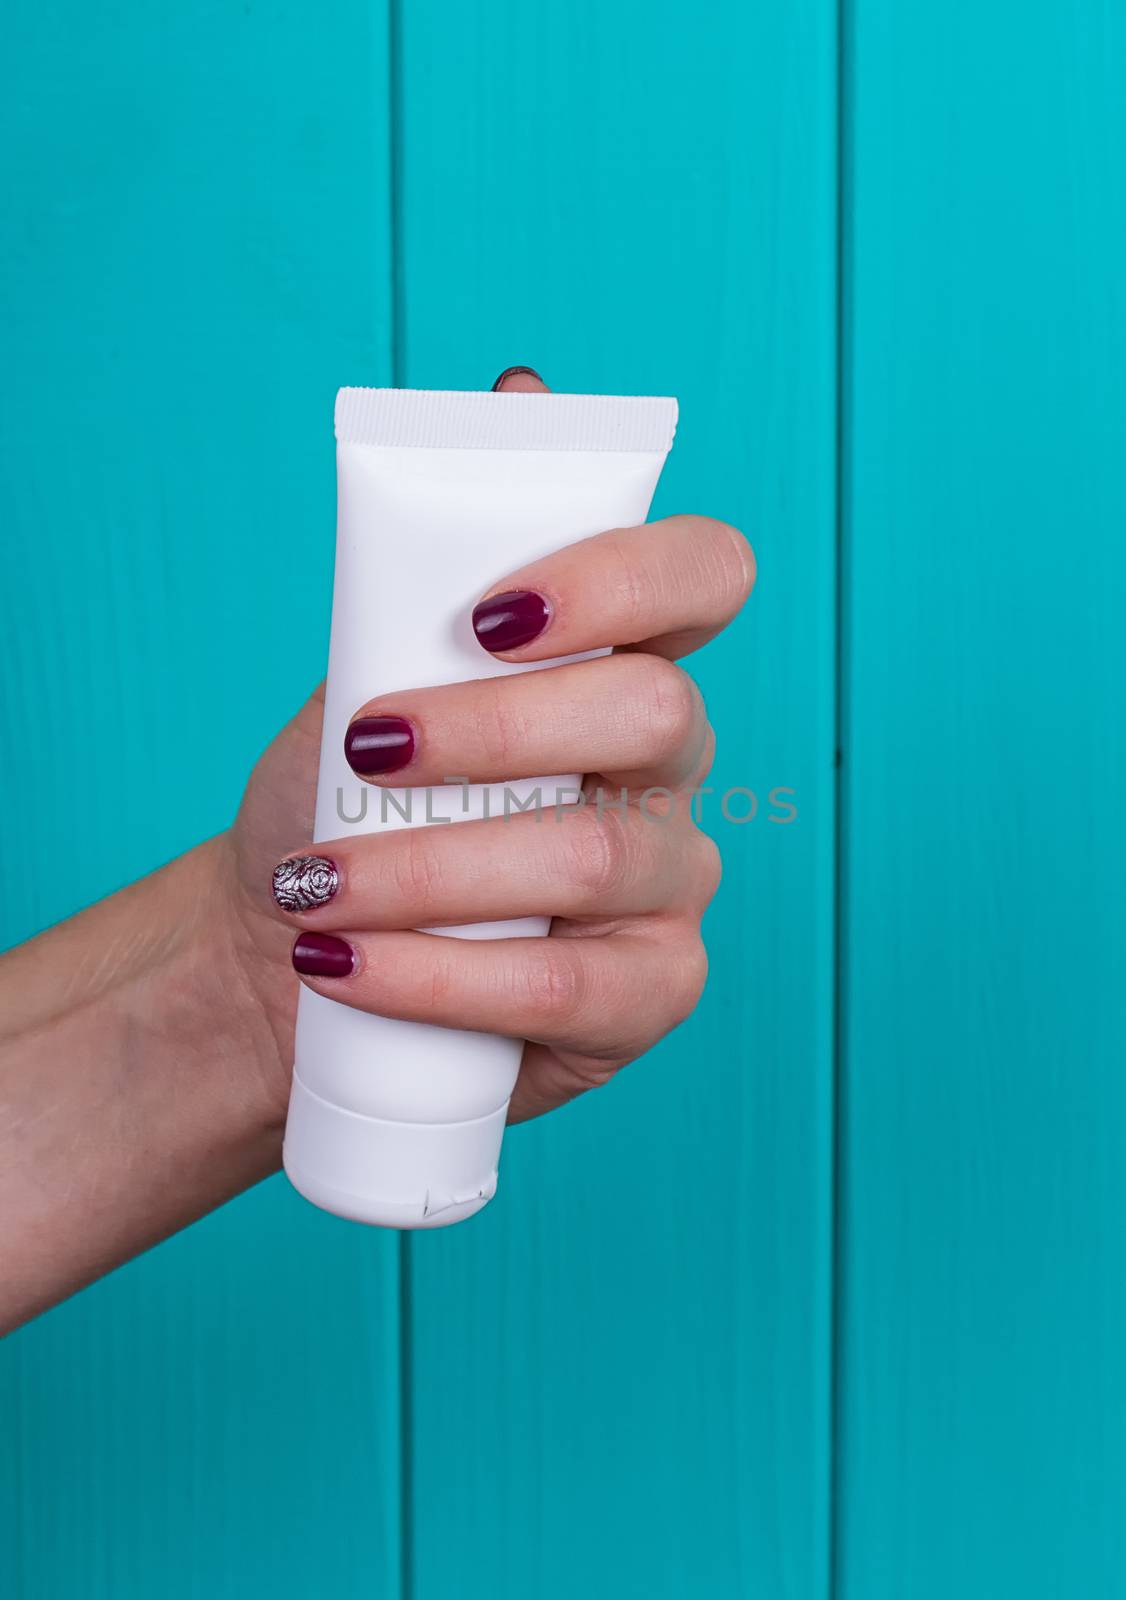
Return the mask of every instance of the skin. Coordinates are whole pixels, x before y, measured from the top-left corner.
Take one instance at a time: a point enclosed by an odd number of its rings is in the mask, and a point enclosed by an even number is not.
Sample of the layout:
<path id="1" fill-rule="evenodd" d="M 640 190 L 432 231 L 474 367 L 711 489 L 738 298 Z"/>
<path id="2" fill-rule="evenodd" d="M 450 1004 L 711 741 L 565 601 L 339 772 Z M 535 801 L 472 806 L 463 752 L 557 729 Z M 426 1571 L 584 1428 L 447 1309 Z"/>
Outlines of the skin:
<path id="1" fill-rule="evenodd" d="M 521 569 L 488 592 L 533 589 L 548 598 L 552 618 L 540 637 L 501 659 L 530 663 L 613 644 L 615 655 L 532 673 L 374 698 L 354 714 L 406 716 L 417 734 L 412 765 L 373 783 L 426 785 L 455 772 L 483 782 L 578 769 L 624 808 L 577 807 L 553 827 L 524 815 L 317 844 L 340 868 L 341 886 L 329 904 L 302 915 L 283 915 L 269 890 L 275 864 L 310 847 L 323 698 L 319 689 L 258 761 L 232 829 L 0 959 L 0 1332 L 15 1326 L 280 1168 L 298 981 L 338 1001 L 381 1014 L 527 1039 L 509 1120 L 532 1118 L 607 1080 L 685 1018 L 697 1002 L 707 973 L 699 921 L 719 881 L 718 851 L 693 822 L 689 793 L 709 772 L 715 743 L 698 689 L 675 661 L 717 634 L 739 611 L 754 584 L 754 555 L 735 529 L 702 517 L 678 516 L 637 529 L 611 530 Z M 354 973 L 342 979 L 296 978 L 290 952 L 302 928 L 343 936 L 357 952 Z M 502 941 L 458 941 L 411 930 L 531 914 L 552 915 L 550 937 Z M 543 389 L 533 374 L 516 372 L 503 385 L 518 392 Z"/>

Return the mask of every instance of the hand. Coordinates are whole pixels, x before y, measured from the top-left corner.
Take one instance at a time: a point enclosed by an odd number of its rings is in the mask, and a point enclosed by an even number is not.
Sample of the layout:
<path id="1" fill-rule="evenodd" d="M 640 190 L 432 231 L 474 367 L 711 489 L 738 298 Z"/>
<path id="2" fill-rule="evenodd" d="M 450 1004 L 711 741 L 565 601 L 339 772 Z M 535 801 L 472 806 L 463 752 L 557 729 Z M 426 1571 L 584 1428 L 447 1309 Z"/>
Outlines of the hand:
<path id="1" fill-rule="evenodd" d="M 478 636 L 507 661 L 529 663 L 613 644 L 617 654 L 551 669 L 377 698 L 357 709 L 351 732 L 358 763 L 367 718 L 404 717 L 416 735 L 413 760 L 371 781 L 423 786 L 460 772 L 479 782 L 585 771 L 588 805 L 538 824 L 533 814 L 342 840 L 316 847 L 337 866 L 338 890 L 320 909 L 284 916 L 269 891 L 275 865 L 310 848 L 322 715 L 319 690 L 270 747 L 253 773 L 234 828 L 0 959 L 0 1331 L 10 1328 L 277 1169 L 291 1073 L 301 932 L 345 942 L 347 977 L 304 977 L 311 987 L 361 1009 L 528 1039 L 510 1115 L 533 1116 L 606 1079 L 678 1022 L 695 1004 L 706 970 L 698 923 L 719 876 L 716 849 L 694 826 L 688 797 L 712 763 L 713 741 L 698 691 L 673 660 L 706 641 L 736 614 L 753 584 L 754 561 L 741 535 L 707 518 L 675 517 L 645 527 L 605 532 L 513 574 L 477 607 Z M 548 938 L 471 942 L 412 930 L 541 913 L 555 918 Z M 527 593 L 523 640 L 497 626 L 513 590 Z M 616 803 L 624 786 L 629 798 L 621 811 L 596 804 L 599 787 Z M 509 386 L 541 387 L 525 374 Z"/>
<path id="2" fill-rule="evenodd" d="M 585 772 L 587 804 L 538 820 L 532 813 L 318 843 L 315 854 L 335 866 L 337 886 L 329 901 L 303 913 L 281 913 L 269 893 L 272 870 L 286 855 L 307 855 L 320 729 L 321 696 L 315 696 L 265 755 L 251 781 L 234 833 L 241 890 L 238 901 L 255 990 L 261 995 L 279 1043 L 279 1104 L 289 1085 L 294 994 L 289 955 L 309 986 L 337 1001 L 383 1015 L 528 1039 L 509 1119 L 536 1115 L 607 1079 L 680 1022 L 695 1006 L 707 973 L 699 921 L 719 881 L 718 851 L 693 821 L 691 796 L 710 770 L 715 744 L 699 691 L 674 660 L 706 642 L 736 615 L 754 584 L 754 558 L 746 541 L 728 525 L 701 517 L 677 516 L 639 528 L 605 532 L 519 570 L 484 597 L 475 614 L 479 640 L 506 661 L 528 663 L 612 645 L 616 654 L 536 672 L 380 696 L 357 708 L 349 734 L 356 770 L 370 782 L 396 786 L 440 785 L 451 772 L 486 783 L 567 771 Z M 390 772 L 364 773 L 362 749 L 368 718 L 402 718 L 413 732 L 413 757 Z M 488 941 L 452 939 L 412 930 L 539 914 L 553 916 L 550 937 Z M 315 976 L 298 930 L 333 935 L 345 976 Z M 501 637 L 495 620 L 512 609 L 493 596 L 526 594 L 527 642 Z M 510 386 L 542 389 L 537 379 L 520 374 Z"/>

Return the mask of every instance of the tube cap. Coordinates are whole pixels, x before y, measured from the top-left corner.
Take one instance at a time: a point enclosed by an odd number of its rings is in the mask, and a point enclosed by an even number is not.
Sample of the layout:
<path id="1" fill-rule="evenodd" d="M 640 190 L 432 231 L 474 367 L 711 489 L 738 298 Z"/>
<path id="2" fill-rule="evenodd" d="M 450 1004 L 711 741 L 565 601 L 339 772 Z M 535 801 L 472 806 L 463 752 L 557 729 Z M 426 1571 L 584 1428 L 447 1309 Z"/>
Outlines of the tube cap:
<path id="1" fill-rule="evenodd" d="M 465 1122 L 429 1124 L 388 1121 L 351 1112 L 317 1096 L 294 1075 L 283 1155 L 284 1168 L 292 1185 L 310 1202 L 339 1216 L 369 1224 L 400 1229 L 441 1227 L 463 1220 L 484 1207 L 496 1192 L 499 1153 L 506 1120 L 507 1105 L 483 1118 Z"/>

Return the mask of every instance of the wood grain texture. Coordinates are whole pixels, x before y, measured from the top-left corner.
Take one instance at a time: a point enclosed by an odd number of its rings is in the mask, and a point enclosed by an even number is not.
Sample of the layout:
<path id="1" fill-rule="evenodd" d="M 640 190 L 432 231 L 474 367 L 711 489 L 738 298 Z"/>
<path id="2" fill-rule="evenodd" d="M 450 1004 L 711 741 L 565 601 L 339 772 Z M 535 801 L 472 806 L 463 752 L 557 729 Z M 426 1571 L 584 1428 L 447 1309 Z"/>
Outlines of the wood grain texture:
<path id="1" fill-rule="evenodd" d="M 540 1597 L 824 1596 L 827 1573 L 834 644 L 834 12 L 820 0 L 692 13 L 672 4 L 421 0 L 403 8 L 400 48 L 400 379 L 412 386 L 483 387 L 509 362 L 530 362 L 557 389 L 678 394 L 683 422 L 655 510 L 702 509 L 743 525 L 759 548 L 761 585 L 743 621 L 694 663 L 722 737 L 716 786 L 749 785 L 763 804 L 755 822 L 738 828 L 705 814 L 724 845 L 726 882 L 709 922 L 714 980 L 699 1016 L 611 1088 L 508 1138 L 498 1199 L 469 1225 L 410 1241 L 412 1590 L 417 1600 Z M 790 827 L 767 822 L 766 792 L 774 785 L 794 788 L 800 816 Z"/>
<path id="2" fill-rule="evenodd" d="M 1126 540 L 1126 188 L 1124 184 L 1126 25 L 1121 9 L 1096 2 L 904 7 L 887 0 L 851 0 L 848 297 L 846 743 L 847 932 L 837 1593 L 845 1600 L 1108 1596 L 1126 1593 L 1126 1085 L 1126 856 Z"/>
<path id="3" fill-rule="evenodd" d="M 2 942 L 23 938 L 226 824 L 256 751 L 323 669 L 332 547 L 331 401 L 340 381 L 481 387 L 507 362 L 531 361 L 556 388 L 676 392 L 684 420 L 656 510 L 704 509 L 742 524 L 758 546 L 761 587 L 742 623 L 694 663 L 723 737 L 716 788 L 753 787 L 761 812 L 742 828 L 707 814 L 725 849 L 726 883 L 709 922 L 714 978 L 700 1015 L 611 1089 L 509 1138 L 499 1199 L 472 1224 L 407 1245 L 331 1220 L 272 1182 L 14 1336 L 0 1351 L 0 1593 L 15 1600 L 252 1596 L 465 1600 L 607 1596 L 873 1600 L 1116 1595 L 1126 1590 L 1126 1196 L 1121 1069 L 1126 1053 L 1126 629 L 1126 361 L 1123 19 L 1096 0 L 919 11 L 878 0 L 846 0 L 842 708 L 845 734 L 836 1349 L 831 1351 L 834 904 L 836 12 L 828 0 L 685 11 L 666 0 L 467 0 L 339 6 L 315 18 L 297 4 L 80 7 L 56 0 L 9 18 L 1 67 L 2 243 L 0 815 L 33 814 L 4 873 Z M 798 822 L 771 825 L 766 793 L 793 789 Z"/>
<path id="4" fill-rule="evenodd" d="M 389 377 L 388 65 L 386 9 L 350 1 L 315 19 L 297 3 L 83 6 L 54 0 L 6 16 L 0 113 L 5 178 L 0 250 L 4 384 L 0 385 L 0 495 L 4 518 L 4 584 L 0 586 L 2 814 L 21 822 L 18 857 L 7 833 L 2 941 L 14 942 L 149 869 L 229 820 L 253 757 L 324 672 L 331 587 L 333 500 L 332 402 L 337 383 Z M 399 1596 L 397 1244 L 313 1212 L 277 1179 L 7 1340 L 0 1352 L 0 1593 L 8 1600 L 129 1600 L 135 1596 Z"/>

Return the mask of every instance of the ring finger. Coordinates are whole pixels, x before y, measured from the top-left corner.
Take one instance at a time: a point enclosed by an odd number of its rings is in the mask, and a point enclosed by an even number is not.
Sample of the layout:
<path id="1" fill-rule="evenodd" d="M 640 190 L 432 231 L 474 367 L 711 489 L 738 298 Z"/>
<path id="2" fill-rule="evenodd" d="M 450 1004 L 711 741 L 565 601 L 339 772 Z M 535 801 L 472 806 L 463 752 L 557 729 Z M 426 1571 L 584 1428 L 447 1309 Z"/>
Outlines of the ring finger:
<path id="1" fill-rule="evenodd" d="M 446 826 L 396 829 L 363 838 L 344 838 L 316 846 L 316 853 L 286 858 L 275 870 L 272 889 L 278 906 L 297 924 L 311 928 L 416 929 L 534 916 L 617 917 L 650 914 L 670 905 L 703 908 L 719 877 L 715 846 L 700 831 L 634 808 L 601 812 L 592 805 Z"/>

